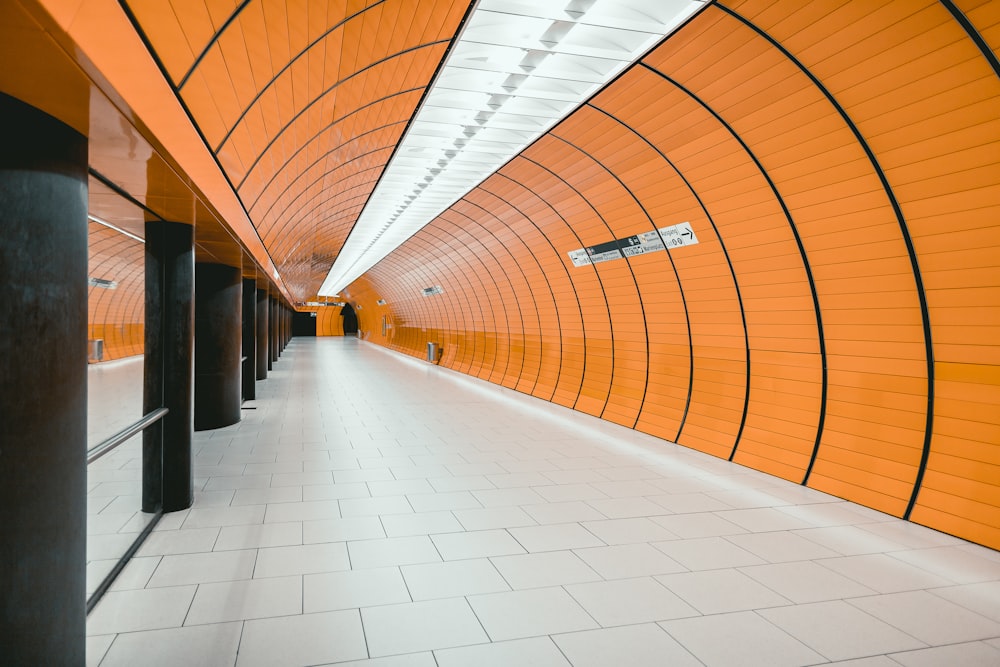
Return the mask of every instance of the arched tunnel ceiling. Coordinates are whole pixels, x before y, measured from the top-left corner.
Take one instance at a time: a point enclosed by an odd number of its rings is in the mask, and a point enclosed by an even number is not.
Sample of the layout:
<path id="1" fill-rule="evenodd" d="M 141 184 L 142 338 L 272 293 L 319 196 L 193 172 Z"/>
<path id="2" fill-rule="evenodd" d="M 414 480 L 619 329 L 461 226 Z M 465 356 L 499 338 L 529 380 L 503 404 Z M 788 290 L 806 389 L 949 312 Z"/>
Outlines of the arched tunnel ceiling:
<path id="1" fill-rule="evenodd" d="M 313 295 L 332 264 L 414 112 L 469 7 L 468 0 L 356 0 L 349 2 L 287 2 L 283 0 L 210 1 L 205 4 L 183 0 L 133 0 L 124 3 L 198 130 L 236 192 L 293 297 L 303 300 Z"/>
<path id="2" fill-rule="evenodd" d="M 219 0 L 203 3 L 186 0 L 124 0 L 122 4 L 236 194 L 285 284 L 300 302 L 314 295 L 336 261 L 342 287 L 485 177 L 703 5 L 706 0 L 667 0 L 649 5 L 640 0 L 569 0 L 542 4 L 511 0 L 358 0 L 349 2 L 264 0 Z M 373 257 L 359 264 L 355 261 L 365 252 Z"/>

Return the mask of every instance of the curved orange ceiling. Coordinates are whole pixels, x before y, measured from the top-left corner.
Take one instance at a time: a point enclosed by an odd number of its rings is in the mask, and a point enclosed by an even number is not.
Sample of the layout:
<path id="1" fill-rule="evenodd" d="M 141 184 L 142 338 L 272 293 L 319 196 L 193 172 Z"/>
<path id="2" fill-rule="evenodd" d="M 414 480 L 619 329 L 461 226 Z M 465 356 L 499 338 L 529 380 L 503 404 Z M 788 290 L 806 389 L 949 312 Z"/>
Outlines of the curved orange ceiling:
<path id="1" fill-rule="evenodd" d="M 294 299 L 304 301 L 316 293 L 405 130 L 469 8 L 469 1 L 401 0 L 370 0 L 347 2 L 264 0 L 194 3 L 178 0 L 132 0 L 123 3 L 207 146 L 227 177 Z"/>

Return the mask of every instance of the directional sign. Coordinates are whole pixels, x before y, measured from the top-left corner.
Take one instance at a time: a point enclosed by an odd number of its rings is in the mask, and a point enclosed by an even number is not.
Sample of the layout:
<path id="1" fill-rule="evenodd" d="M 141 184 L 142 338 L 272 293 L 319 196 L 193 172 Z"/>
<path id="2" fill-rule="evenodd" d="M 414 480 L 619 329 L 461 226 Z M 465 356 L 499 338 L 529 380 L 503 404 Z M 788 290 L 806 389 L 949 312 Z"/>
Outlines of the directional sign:
<path id="1" fill-rule="evenodd" d="M 683 222 L 675 225 L 580 249 L 569 251 L 568 255 L 574 266 L 578 267 L 640 255 L 684 246 L 697 244 L 698 240 L 689 222 Z"/>
<path id="2" fill-rule="evenodd" d="M 659 229 L 658 231 L 668 249 L 678 247 L 697 244 L 699 242 L 691 226 L 690 222 L 683 222 L 676 225 Z"/>
<path id="3" fill-rule="evenodd" d="M 568 254 L 575 267 L 585 266 L 591 264 L 590 256 L 586 248 L 570 251 Z"/>
<path id="4" fill-rule="evenodd" d="M 656 231 L 649 231 L 617 241 L 621 248 L 623 255 L 627 257 L 664 250 L 664 245 L 659 235 Z"/>

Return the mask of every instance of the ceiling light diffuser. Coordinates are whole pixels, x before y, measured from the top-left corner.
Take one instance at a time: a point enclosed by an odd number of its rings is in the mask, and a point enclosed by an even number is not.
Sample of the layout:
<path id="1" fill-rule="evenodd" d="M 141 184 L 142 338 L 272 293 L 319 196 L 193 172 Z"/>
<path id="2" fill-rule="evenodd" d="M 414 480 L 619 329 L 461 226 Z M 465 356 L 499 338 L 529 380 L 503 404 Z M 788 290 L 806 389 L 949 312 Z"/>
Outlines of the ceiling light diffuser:
<path id="1" fill-rule="evenodd" d="M 319 291 L 319 295 L 332 295 L 343 289 L 578 107 L 582 103 L 705 5 L 703 0 L 572 0 L 568 2 L 528 2 L 521 0 L 480 0 L 427 94 Z"/>

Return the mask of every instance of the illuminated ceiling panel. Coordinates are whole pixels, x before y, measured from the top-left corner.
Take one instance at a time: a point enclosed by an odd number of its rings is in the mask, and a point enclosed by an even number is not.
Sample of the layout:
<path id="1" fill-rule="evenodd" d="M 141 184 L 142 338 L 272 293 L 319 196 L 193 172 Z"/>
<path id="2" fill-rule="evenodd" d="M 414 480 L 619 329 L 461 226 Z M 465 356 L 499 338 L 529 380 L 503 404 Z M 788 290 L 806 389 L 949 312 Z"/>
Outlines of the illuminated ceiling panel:
<path id="1" fill-rule="evenodd" d="M 343 247 L 321 289 L 322 296 L 336 294 L 558 122 L 706 4 L 700 0 L 573 0 L 567 3 L 543 3 L 514 0 L 480 0 Z"/>

